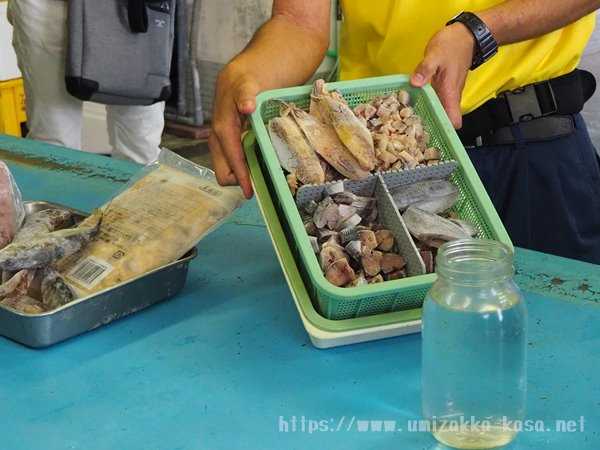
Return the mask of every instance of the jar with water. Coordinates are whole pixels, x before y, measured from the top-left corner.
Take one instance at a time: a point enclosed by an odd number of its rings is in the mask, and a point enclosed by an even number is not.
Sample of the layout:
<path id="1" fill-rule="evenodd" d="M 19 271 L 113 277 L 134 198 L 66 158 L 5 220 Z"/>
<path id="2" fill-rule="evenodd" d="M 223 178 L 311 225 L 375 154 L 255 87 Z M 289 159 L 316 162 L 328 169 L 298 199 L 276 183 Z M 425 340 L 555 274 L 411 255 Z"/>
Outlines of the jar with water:
<path id="1" fill-rule="evenodd" d="M 423 413 L 436 439 L 445 445 L 462 449 L 485 449 L 503 446 L 513 440 L 525 413 L 526 385 L 526 310 L 521 293 L 513 281 L 513 257 L 510 247 L 496 241 L 469 239 L 450 242 L 440 247 L 436 261 L 437 280 L 430 291 L 423 306 L 422 357 L 422 403 Z"/>

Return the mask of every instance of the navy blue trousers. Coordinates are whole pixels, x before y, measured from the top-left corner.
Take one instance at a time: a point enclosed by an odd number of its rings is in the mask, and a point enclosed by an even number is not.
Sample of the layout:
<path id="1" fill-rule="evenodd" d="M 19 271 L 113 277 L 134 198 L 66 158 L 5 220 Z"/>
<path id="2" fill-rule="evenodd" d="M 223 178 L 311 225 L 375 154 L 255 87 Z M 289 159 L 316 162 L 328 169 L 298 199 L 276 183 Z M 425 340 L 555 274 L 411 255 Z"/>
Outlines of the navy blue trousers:
<path id="1" fill-rule="evenodd" d="M 514 244 L 518 246 L 552 254 L 600 264 L 600 164 L 582 117 L 578 114 L 573 116 L 575 131 L 568 136 L 533 142 L 524 140 L 517 124 L 512 130 L 517 142 L 511 145 L 486 146 L 466 149 Z"/>

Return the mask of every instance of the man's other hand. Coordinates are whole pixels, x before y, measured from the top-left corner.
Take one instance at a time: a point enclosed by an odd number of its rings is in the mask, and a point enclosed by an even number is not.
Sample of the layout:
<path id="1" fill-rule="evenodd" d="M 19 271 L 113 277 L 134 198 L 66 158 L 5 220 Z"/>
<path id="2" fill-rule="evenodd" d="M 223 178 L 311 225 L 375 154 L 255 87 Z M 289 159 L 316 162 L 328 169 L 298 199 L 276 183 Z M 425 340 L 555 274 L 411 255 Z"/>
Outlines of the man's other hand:
<path id="1" fill-rule="evenodd" d="M 446 27 L 434 35 L 426 47 L 424 59 L 417 67 L 411 78 L 411 84 L 416 87 L 422 87 L 428 83 L 432 84 L 438 95 L 454 127 L 458 130 L 462 125 L 462 115 L 460 106 L 462 94 L 468 72 L 472 64 L 475 44 L 474 38 L 470 31 L 461 23 L 455 23 Z"/>
<path id="2" fill-rule="evenodd" d="M 253 78 L 228 66 L 220 74 L 217 81 L 214 110 L 211 131 L 208 142 L 212 157 L 214 168 L 218 182 L 223 185 L 240 185 L 246 198 L 250 198 L 252 194 L 252 188 L 250 178 L 241 144 L 241 135 L 246 116 L 255 111 L 256 105 L 256 96 L 259 92 L 259 85 Z"/>

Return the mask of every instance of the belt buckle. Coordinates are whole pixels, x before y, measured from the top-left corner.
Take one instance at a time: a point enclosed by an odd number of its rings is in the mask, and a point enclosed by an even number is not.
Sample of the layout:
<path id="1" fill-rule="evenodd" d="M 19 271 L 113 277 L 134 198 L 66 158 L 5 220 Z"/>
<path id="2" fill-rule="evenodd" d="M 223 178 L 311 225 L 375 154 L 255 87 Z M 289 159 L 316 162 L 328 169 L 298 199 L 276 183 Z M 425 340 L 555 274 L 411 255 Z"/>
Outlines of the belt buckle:
<path id="1" fill-rule="evenodd" d="M 515 124 L 520 122 L 524 122 L 554 114 L 558 111 L 558 107 L 552 87 L 547 81 L 536 85 L 545 85 L 549 91 L 552 102 L 552 109 L 546 112 L 542 112 L 534 84 L 528 85 L 511 91 L 507 91 L 502 94 L 506 101 L 511 119 L 511 124 Z"/>

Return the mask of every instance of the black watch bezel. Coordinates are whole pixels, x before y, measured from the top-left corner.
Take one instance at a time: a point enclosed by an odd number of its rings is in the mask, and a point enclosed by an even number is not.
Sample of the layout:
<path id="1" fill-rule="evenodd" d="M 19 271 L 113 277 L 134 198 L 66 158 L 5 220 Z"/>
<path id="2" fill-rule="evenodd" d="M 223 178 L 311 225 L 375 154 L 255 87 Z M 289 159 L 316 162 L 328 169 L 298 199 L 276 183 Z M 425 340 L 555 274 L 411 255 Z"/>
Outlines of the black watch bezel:
<path id="1" fill-rule="evenodd" d="M 463 12 L 458 15 L 449 21 L 446 25 L 450 25 L 459 22 L 466 26 L 475 38 L 475 49 L 473 57 L 472 64 L 470 69 L 473 70 L 480 66 L 485 62 L 492 58 L 498 51 L 498 44 L 487 26 L 476 14 L 469 12 Z"/>

